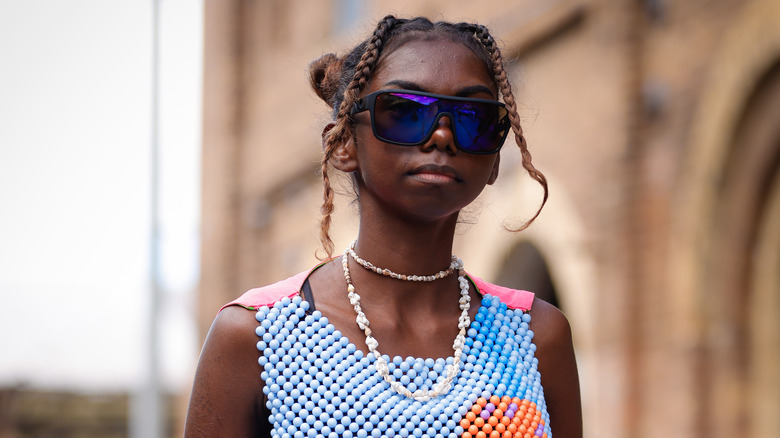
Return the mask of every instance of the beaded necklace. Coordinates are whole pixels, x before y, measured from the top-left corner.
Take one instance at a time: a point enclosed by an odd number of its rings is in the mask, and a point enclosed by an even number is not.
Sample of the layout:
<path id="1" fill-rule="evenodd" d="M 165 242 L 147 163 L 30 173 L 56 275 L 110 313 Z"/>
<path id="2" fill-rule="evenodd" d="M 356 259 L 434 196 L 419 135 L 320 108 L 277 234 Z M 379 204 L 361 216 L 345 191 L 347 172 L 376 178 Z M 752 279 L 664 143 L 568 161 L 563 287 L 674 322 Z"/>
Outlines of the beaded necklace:
<path id="1" fill-rule="evenodd" d="M 393 379 L 390 373 L 388 363 L 378 350 L 378 342 L 372 335 L 368 320 L 360 305 L 360 297 L 356 292 L 351 280 L 348 264 L 349 255 L 358 260 L 354 250 L 355 241 L 346 250 L 342 259 L 342 264 L 347 285 L 348 297 L 357 315 L 356 321 L 361 330 L 365 333 L 367 347 L 376 359 L 376 371 L 390 386 L 394 391 L 406 397 L 421 401 L 427 401 L 449 392 L 453 381 L 460 371 L 466 331 L 470 324 L 470 319 L 468 313 L 470 306 L 469 286 L 461 260 L 454 256 L 448 271 L 458 270 L 461 295 L 459 302 L 462 312 L 458 322 L 459 332 L 453 344 L 453 358 L 447 369 L 446 378 L 433 386 L 433 390 L 426 390 L 418 389 L 413 392 L 401 383 Z M 430 277 L 428 276 L 402 276 L 386 269 L 373 267 L 370 263 L 363 264 L 358 261 L 361 265 L 379 274 L 409 281 L 432 281 L 436 279 L 412 280 L 408 277 Z M 432 277 L 450 275 L 445 271 L 441 271 Z"/>
<path id="2" fill-rule="evenodd" d="M 451 262 L 448 268 L 430 276 L 398 274 L 386 268 L 380 268 L 375 266 L 371 263 L 359 257 L 354 250 L 356 243 L 355 239 L 348 248 L 347 251 L 352 258 L 359 264 L 365 268 L 381 275 L 404 281 L 408 281 L 431 282 L 445 277 L 453 273 L 458 267 L 458 258 L 452 254 L 451 258 Z"/>

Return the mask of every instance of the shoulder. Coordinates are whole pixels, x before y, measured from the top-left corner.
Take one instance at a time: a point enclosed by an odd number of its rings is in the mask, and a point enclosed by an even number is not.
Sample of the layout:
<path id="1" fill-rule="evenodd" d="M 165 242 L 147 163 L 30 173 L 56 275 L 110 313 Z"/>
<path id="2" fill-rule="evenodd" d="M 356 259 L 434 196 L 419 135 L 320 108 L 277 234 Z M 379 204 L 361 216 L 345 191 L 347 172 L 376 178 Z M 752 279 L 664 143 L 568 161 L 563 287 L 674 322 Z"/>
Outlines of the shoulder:
<path id="1" fill-rule="evenodd" d="M 185 428 L 185 437 L 206 436 L 227 436 L 242 437 L 257 436 L 258 428 L 258 412 L 261 405 L 262 387 L 257 375 L 260 371 L 257 364 L 258 352 L 255 347 L 256 341 L 255 329 L 257 325 L 255 312 L 238 306 L 232 306 L 225 309 L 217 315 L 206 337 L 198 363 L 189 404 Z"/>
<path id="2" fill-rule="evenodd" d="M 256 341 L 256 328 L 258 324 L 255 311 L 236 306 L 229 306 L 219 313 L 214 320 L 207 334 L 204 344 L 201 357 L 201 366 L 204 361 L 213 360 L 221 367 L 233 367 L 237 369 L 245 367 L 247 363 L 251 364 L 255 362 L 255 358 L 258 353 L 255 348 L 248 348 L 247 346 L 255 347 Z M 254 367 L 250 368 L 254 371 Z"/>
<path id="3" fill-rule="evenodd" d="M 572 333 L 570 325 L 565 315 L 556 307 L 538 298 L 534 302 L 530 312 L 531 320 L 530 327 L 534 334 L 533 339 L 537 348 L 535 355 L 538 360 L 538 367 L 541 377 L 551 423 L 556 431 L 556 436 L 582 437 L 582 416 L 578 373 L 572 338 Z"/>
<path id="4" fill-rule="evenodd" d="M 530 312 L 531 316 L 531 328 L 534 332 L 534 341 L 540 349 L 547 347 L 556 348 L 564 346 L 570 346 L 572 342 L 571 328 L 569 322 L 564 313 L 554 306 L 538 298 L 535 298 Z"/>

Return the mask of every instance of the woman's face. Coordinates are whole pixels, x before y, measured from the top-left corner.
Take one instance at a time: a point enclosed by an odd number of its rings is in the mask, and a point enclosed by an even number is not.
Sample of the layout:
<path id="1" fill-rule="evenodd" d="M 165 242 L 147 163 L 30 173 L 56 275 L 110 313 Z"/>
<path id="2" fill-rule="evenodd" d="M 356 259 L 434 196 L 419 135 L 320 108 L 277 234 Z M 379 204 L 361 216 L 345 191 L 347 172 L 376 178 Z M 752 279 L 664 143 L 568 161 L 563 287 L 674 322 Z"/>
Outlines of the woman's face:
<path id="1" fill-rule="evenodd" d="M 401 146 L 380 141 L 373 135 L 368 111 L 354 114 L 357 167 L 355 173 L 360 195 L 361 208 L 366 208 L 372 202 L 415 220 L 432 221 L 450 217 L 475 199 L 487 184 L 491 184 L 497 176 L 498 154 L 480 155 L 466 153 L 456 148 L 448 117 L 441 117 L 429 141 L 419 146 Z M 436 38 L 423 41 L 415 39 L 383 55 L 362 96 L 384 89 L 408 89 L 446 95 L 496 100 L 497 92 L 492 78 L 483 62 L 468 48 L 446 38 Z"/>

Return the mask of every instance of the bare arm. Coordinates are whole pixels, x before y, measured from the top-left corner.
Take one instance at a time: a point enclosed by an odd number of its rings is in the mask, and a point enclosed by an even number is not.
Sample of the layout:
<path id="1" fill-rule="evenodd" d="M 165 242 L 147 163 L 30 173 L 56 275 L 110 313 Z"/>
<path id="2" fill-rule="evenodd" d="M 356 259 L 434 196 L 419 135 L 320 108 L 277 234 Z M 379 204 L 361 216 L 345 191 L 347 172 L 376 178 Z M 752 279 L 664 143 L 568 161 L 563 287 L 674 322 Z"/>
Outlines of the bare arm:
<path id="1" fill-rule="evenodd" d="M 254 330 L 257 325 L 254 312 L 237 306 L 233 306 L 225 309 L 217 316 L 208 334 L 202 350 L 197 369 L 187 415 L 184 438 L 211 437 L 252 437 L 263 436 L 261 424 L 267 424 L 262 419 L 262 382 L 260 376 L 261 370 L 257 361 L 259 354 L 255 346 L 258 340 Z"/>
<path id="2" fill-rule="evenodd" d="M 536 356 L 539 362 L 538 366 L 541 376 L 553 434 L 554 438 L 582 438 L 582 415 L 578 375 L 572 340 L 571 329 L 567 319 L 556 307 L 535 298 L 531 313 L 532 319 L 531 328 L 534 332 L 534 341 L 537 346 Z"/>

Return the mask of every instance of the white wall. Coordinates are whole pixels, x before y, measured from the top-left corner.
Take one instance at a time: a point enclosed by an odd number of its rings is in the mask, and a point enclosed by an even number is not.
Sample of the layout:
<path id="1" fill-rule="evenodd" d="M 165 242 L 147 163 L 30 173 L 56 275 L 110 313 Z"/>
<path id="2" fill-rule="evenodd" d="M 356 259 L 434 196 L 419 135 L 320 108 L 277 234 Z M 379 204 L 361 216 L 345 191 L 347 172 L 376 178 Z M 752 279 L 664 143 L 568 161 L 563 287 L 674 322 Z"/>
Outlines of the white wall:
<path id="1" fill-rule="evenodd" d="M 0 255 L 0 387 L 24 383 L 38 387 L 88 390 L 130 389 L 143 377 L 147 320 L 149 258 L 152 41 L 152 1 L 56 0 L 0 0 Z M 162 0 L 160 127 L 163 217 L 162 242 L 165 295 L 162 313 L 164 371 L 173 390 L 188 384 L 197 348 L 190 313 L 197 273 L 199 182 L 202 6 L 199 1 Z"/>

